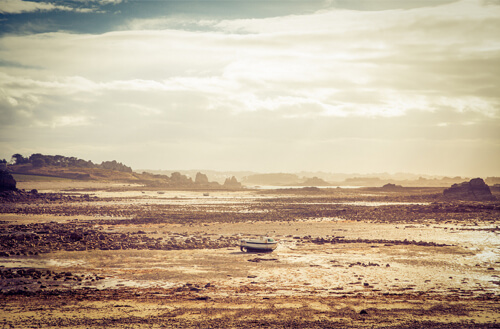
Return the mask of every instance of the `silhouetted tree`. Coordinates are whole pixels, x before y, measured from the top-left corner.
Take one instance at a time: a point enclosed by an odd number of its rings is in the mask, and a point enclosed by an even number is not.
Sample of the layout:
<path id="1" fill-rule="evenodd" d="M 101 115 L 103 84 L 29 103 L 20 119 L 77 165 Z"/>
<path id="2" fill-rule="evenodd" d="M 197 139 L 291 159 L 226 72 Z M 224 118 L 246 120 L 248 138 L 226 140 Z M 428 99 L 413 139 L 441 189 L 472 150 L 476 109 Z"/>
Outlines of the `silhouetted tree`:
<path id="1" fill-rule="evenodd" d="M 124 172 L 132 172 L 132 168 L 129 167 L 120 163 L 115 160 L 111 161 L 105 161 L 101 163 L 101 165 L 97 166 L 103 169 L 119 171 Z"/>
<path id="2" fill-rule="evenodd" d="M 91 168 L 100 168 L 110 170 L 125 172 L 133 172 L 131 168 L 123 164 L 116 161 L 117 160 L 103 162 L 99 165 L 93 163 L 92 161 L 88 160 L 79 159 L 75 157 L 67 157 L 60 155 L 44 155 L 40 153 L 36 153 L 27 158 L 24 157 L 20 154 L 14 154 L 12 157 L 12 162 L 16 165 L 30 163 L 35 167 L 51 166 L 68 167 Z"/>
<path id="3" fill-rule="evenodd" d="M 46 164 L 43 158 L 36 158 L 31 161 L 30 161 L 33 166 L 33 167 L 37 168 L 44 167 Z"/>
<path id="4" fill-rule="evenodd" d="M 29 164 L 30 162 L 33 166 L 34 167 L 38 168 L 42 167 L 46 165 L 46 156 L 43 155 L 39 153 L 35 153 L 37 154 L 32 154 L 29 158 Z"/>
<path id="5" fill-rule="evenodd" d="M 21 154 L 15 154 L 13 155 L 12 156 L 12 160 L 14 163 L 16 165 L 28 163 L 28 158 L 23 157 Z"/>

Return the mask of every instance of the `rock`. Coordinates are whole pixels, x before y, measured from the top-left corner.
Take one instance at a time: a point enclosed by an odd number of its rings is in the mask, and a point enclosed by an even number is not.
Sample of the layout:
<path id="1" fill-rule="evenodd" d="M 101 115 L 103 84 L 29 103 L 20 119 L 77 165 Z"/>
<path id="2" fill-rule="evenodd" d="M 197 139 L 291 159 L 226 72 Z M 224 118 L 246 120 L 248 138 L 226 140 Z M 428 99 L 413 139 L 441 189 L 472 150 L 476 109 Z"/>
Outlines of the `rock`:
<path id="1" fill-rule="evenodd" d="M 194 298 L 197 300 L 202 300 L 206 301 L 210 300 L 210 297 L 208 296 L 201 296 Z"/>
<path id="2" fill-rule="evenodd" d="M 12 175 L 8 172 L 4 170 L 0 170 L 0 191 L 15 191 L 17 190 L 16 185 L 17 183 Z"/>
<path id="3" fill-rule="evenodd" d="M 241 183 L 236 180 L 235 176 L 230 177 L 232 178 L 227 178 L 224 183 L 222 187 L 234 189 L 238 189 L 242 187 Z"/>
<path id="4" fill-rule="evenodd" d="M 279 260 L 275 258 L 270 258 L 270 259 L 255 257 L 257 258 L 251 259 L 249 259 L 246 261 L 258 263 L 262 261 L 275 261 Z"/>
<path id="5" fill-rule="evenodd" d="M 490 201 L 496 200 L 496 197 L 492 195 L 491 191 L 488 185 L 480 178 L 475 178 L 468 182 L 464 182 L 459 184 L 453 184 L 450 188 L 443 190 L 443 195 L 447 198 L 462 200 Z"/>
<path id="6" fill-rule="evenodd" d="M 321 190 L 321 189 L 315 186 L 310 186 L 306 187 L 303 187 L 301 190 L 305 192 L 320 192 Z"/>
<path id="7" fill-rule="evenodd" d="M 178 172 L 175 172 L 171 174 L 171 178 L 170 179 L 173 184 L 177 186 L 182 185 L 190 185 L 193 183 L 191 178 L 189 178 L 185 175 L 182 175 L 182 174 Z"/>
<path id="8" fill-rule="evenodd" d="M 300 185 L 313 186 L 329 186 L 330 184 L 322 179 L 315 176 L 316 177 L 310 178 L 309 178 L 303 183 Z"/>
<path id="9" fill-rule="evenodd" d="M 207 175 L 203 174 L 199 172 L 196 174 L 195 183 L 196 184 L 205 185 L 209 184 L 209 181 Z"/>
<path id="10" fill-rule="evenodd" d="M 74 241 L 78 241 L 83 239 L 83 235 L 82 235 L 78 233 L 74 232 L 70 234 L 70 239 Z"/>
<path id="11" fill-rule="evenodd" d="M 403 186 L 390 183 L 384 185 L 383 184 L 382 189 L 387 190 L 402 189 L 403 187 Z"/>

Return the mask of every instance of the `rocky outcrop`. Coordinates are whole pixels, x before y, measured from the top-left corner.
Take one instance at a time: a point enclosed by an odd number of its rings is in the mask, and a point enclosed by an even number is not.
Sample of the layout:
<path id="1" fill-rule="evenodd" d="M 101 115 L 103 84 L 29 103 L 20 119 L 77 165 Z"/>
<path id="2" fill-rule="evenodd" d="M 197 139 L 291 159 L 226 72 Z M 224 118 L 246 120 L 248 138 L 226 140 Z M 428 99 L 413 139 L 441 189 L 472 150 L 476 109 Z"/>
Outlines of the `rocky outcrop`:
<path id="1" fill-rule="evenodd" d="M 393 183 L 389 183 L 382 186 L 382 189 L 387 190 L 398 190 L 403 188 L 403 186 L 401 185 L 391 184 Z"/>
<path id="2" fill-rule="evenodd" d="M 470 200 L 483 201 L 496 200 L 496 197 L 492 195 L 491 191 L 488 185 L 480 178 L 475 178 L 468 182 L 464 182 L 459 184 L 454 184 L 449 188 L 444 190 L 443 194 L 446 198 L 462 200 Z"/>
<path id="3" fill-rule="evenodd" d="M 9 172 L 2 170 L 0 172 L 0 191 L 15 191 L 17 190 L 16 186 L 16 182 L 14 178 Z"/>
<path id="4" fill-rule="evenodd" d="M 322 179 L 317 177 L 312 177 L 314 178 L 309 178 L 303 183 L 300 185 L 309 186 L 329 186 L 330 184 Z"/>
<path id="5" fill-rule="evenodd" d="M 188 186 L 193 184 L 193 183 L 192 179 L 178 172 L 173 172 L 171 175 L 170 181 L 172 185 L 177 186 Z"/>
<path id="6" fill-rule="evenodd" d="M 232 178 L 227 178 L 224 183 L 223 186 L 225 188 L 233 189 L 237 189 L 242 188 L 242 184 L 236 180 L 235 176 L 230 177 Z"/>
<path id="7" fill-rule="evenodd" d="M 207 175 L 203 174 L 199 172 L 196 175 L 195 180 L 195 184 L 204 185 L 208 185 L 209 183 L 209 181 Z"/>

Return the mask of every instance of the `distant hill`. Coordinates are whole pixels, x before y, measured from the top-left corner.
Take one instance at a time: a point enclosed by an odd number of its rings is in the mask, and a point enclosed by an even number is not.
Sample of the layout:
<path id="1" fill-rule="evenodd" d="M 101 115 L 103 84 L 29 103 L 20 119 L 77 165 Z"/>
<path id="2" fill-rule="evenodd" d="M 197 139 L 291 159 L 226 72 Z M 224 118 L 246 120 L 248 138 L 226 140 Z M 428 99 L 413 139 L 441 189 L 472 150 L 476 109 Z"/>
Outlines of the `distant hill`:
<path id="1" fill-rule="evenodd" d="M 259 185 L 264 186 L 350 186 L 381 187 L 387 184 L 400 185 L 406 187 L 446 187 L 471 179 L 457 176 L 453 177 L 431 176 L 401 173 L 391 174 L 386 173 L 362 174 L 350 174 L 315 172 L 285 173 L 258 173 L 247 171 L 233 171 L 229 172 L 210 170 L 164 170 L 158 171 L 148 170 L 134 172 L 131 168 L 115 160 L 95 164 L 91 161 L 59 155 L 45 155 L 37 153 L 27 157 L 17 153 L 12 156 L 12 164 L 8 164 L 6 160 L 0 160 L 0 169 L 6 169 L 14 174 L 35 175 L 46 177 L 56 177 L 69 179 L 86 180 L 117 181 L 144 184 L 150 186 L 198 188 L 241 188 L 240 180 L 244 185 L 251 186 Z M 500 185 L 500 177 L 486 177 L 485 182 L 491 186 Z M 202 179 L 197 176 L 202 171 L 206 177 Z"/>
<path id="2" fill-rule="evenodd" d="M 23 180 L 27 180 L 32 175 L 35 181 L 41 177 L 50 178 L 98 181 L 115 181 L 142 184 L 146 186 L 157 188 L 215 189 L 233 190 L 242 188 L 241 184 L 237 180 L 234 176 L 226 178 L 223 184 L 216 182 L 209 182 L 207 175 L 197 172 L 195 180 L 178 172 L 173 172 L 170 176 L 166 175 L 147 173 L 148 172 L 139 173 L 133 172 L 131 168 L 121 163 L 114 161 L 107 161 L 97 164 L 84 160 L 71 157 L 34 154 L 29 157 L 25 157 L 19 154 L 15 154 L 12 158 L 14 159 L 14 164 L 4 165 L 9 172 L 15 175 L 23 175 Z"/>
<path id="3" fill-rule="evenodd" d="M 93 180 L 116 181 L 136 181 L 140 180 L 137 174 L 107 169 L 95 168 L 69 167 L 46 166 L 40 167 L 35 167 L 31 164 L 23 164 L 21 165 L 10 165 L 6 168 L 13 174 L 33 175 L 49 177 L 82 180 Z"/>
<path id="4" fill-rule="evenodd" d="M 299 185 L 303 186 L 330 186 L 330 183 L 327 182 L 320 178 L 316 177 L 313 177 L 308 179 Z"/>
<path id="5" fill-rule="evenodd" d="M 132 168 L 114 160 L 110 161 L 104 161 L 100 164 L 95 164 L 89 160 L 85 160 L 74 157 L 70 157 L 59 155 L 44 155 L 39 153 L 35 153 L 28 157 L 25 157 L 20 154 L 14 154 L 12 157 L 15 166 L 26 166 L 24 168 L 30 168 L 34 169 L 50 167 L 63 168 L 69 168 L 67 167 L 75 168 L 100 169 L 116 171 L 128 173 L 132 173 Z"/>
<path id="6" fill-rule="evenodd" d="M 219 171 L 207 169 L 196 169 L 184 170 L 180 169 L 164 170 L 140 169 L 133 169 L 137 173 L 148 173 L 156 175 L 165 175 L 169 176 L 176 172 L 177 172 L 192 178 L 195 179 L 197 173 L 201 172 L 205 174 L 210 181 L 217 182 L 223 184 L 227 178 L 235 176 L 239 181 L 244 177 L 255 174 L 255 172 L 245 171 Z"/>
<path id="7" fill-rule="evenodd" d="M 75 157 L 70 157 L 59 155 L 45 155 L 40 153 L 36 153 L 26 157 L 20 154 L 15 154 L 12 156 L 13 164 L 7 165 L 7 169 L 14 174 L 33 175 L 49 177 L 53 177 L 82 180 L 135 181 L 140 180 L 133 172 L 131 168 L 115 160 L 109 161 L 104 161 L 100 164 L 94 164 L 92 161 L 80 159 Z"/>

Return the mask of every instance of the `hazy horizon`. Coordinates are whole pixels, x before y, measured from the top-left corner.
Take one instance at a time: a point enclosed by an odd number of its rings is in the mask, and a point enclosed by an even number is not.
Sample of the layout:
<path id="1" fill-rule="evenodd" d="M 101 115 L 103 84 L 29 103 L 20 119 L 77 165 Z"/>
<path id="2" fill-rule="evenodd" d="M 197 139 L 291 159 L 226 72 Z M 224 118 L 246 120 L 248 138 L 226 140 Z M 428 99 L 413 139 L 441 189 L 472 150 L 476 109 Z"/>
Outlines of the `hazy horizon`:
<path id="1" fill-rule="evenodd" d="M 36 1 L 4 0 L 0 5 L 0 158 L 8 160 L 15 152 L 27 156 L 34 153 L 73 156 L 98 163 L 114 159 L 135 169 L 165 170 L 175 168 L 272 173 L 324 172 L 329 173 L 404 173 L 440 176 L 484 177 L 500 176 L 500 12 L 500 0 L 461 0 L 393 1 L 389 0 L 189 1 L 78 0 L 70 1 Z"/>
<path id="2" fill-rule="evenodd" d="M 307 171 L 285 172 L 263 172 L 248 170 L 230 170 L 222 171 L 224 170 L 206 169 L 163 169 L 141 168 L 132 168 L 134 172 L 150 171 L 151 172 L 194 172 L 206 173 L 210 172 L 225 173 L 241 173 L 264 174 L 282 174 L 309 175 L 321 175 L 344 176 L 355 177 L 357 174 L 361 177 L 366 177 L 370 176 L 373 177 L 392 176 L 417 178 L 421 176 L 425 178 L 428 177 L 443 177 L 454 178 L 458 177 L 467 178 L 474 178 L 477 176 L 445 175 L 432 175 L 424 173 L 396 172 L 369 172 L 365 173 L 353 172 L 339 172 L 317 171 Z M 498 176 L 485 176 L 479 178 L 496 177 Z"/>

